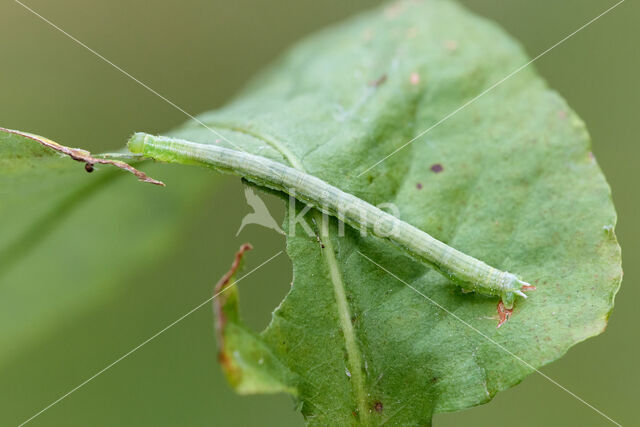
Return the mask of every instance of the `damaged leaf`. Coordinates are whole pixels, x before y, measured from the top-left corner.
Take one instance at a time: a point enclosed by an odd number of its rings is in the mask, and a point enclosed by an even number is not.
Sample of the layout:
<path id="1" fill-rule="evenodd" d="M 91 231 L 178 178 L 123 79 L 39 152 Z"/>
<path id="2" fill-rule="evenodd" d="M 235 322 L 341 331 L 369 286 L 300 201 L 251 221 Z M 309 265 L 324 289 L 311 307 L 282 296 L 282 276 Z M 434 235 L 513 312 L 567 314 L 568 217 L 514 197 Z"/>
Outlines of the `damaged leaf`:
<path id="1" fill-rule="evenodd" d="M 238 302 L 238 289 L 236 285 L 236 275 L 245 252 L 251 249 L 251 245 L 243 244 L 237 254 L 231 268 L 227 274 L 220 279 L 215 288 L 213 304 L 216 321 L 216 334 L 218 343 L 219 361 L 229 383 L 241 394 L 269 393 L 284 392 L 296 395 L 297 391 L 295 387 L 296 379 L 294 374 L 285 367 L 256 334 L 245 327 L 240 320 Z"/>
<path id="2" fill-rule="evenodd" d="M 20 131 L 8 129 L 0 127 L 0 132 L 4 132 L 21 136 L 26 139 L 36 142 L 52 150 L 67 156 L 76 161 L 85 163 L 85 169 L 88 173 L 93 172 L 95 164 L 102 164 L 111 165 L 131 173 L 135 175 L 140 181 L 162 186 L 165 184 L 149 177 L 144 173 L 136 169 L 127 163 L 122 161 L 108 159 L 108 155 L 101 157 L 93 157 L 90 152 L 82 149 L 67 147 L 42 136 Z"/>

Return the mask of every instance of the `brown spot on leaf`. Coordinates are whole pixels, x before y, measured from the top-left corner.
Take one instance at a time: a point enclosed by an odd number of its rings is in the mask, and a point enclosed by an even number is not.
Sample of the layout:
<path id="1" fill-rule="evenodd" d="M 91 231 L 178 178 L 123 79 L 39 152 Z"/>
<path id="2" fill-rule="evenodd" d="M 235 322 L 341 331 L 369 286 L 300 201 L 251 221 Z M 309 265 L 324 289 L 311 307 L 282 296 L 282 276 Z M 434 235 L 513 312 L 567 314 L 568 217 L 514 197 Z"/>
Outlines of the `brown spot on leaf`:
<path id="1" fill-rule="evenodd" d="M 435 173 L 439 173 L 443 171 L 443 167 L 441 164 L 438 163 L 434 164 L 429 169 Z"/>
<path id="2" fill-rule="evenodd" d="M 94 171 L 94 165 L 90 163 L 85 163 L 85 168 L 86 172 L 90 173 Z"/>
<path id="3" fill-rule="evenodd" d="M 449 51 L 454 51 L 458 49 L 458 42 L 454 40 L 448 40 L 444 42 L 445 49 L 447 49 Z"/>
<path id="4" fill-rule="evenodd" d="M 385 17 L 389 19 L 394 19 L 400 15 L 404 10 L 405 9 L 405 5 L 404 3 L 400 1 L 396 1 L 388 6 L 389 7 L 385 8 L 384 13 Z"/>
<path id="5" fill-rule="evenodd" d="M 233 365 L 231 360 L 227 354 L 222 352 L 219 352 L 218 356 L 218 360 L 219 364 L 223 367 L 226 371 L 233 370 Z"/>
<path id="6" fill-rule="evenodd" d="M 431 378 L 430 381 L 433 385 L 434 384 L 438 381 L 438 377 L 435 376 Z"/>
<path id="7" fill-rule="evenodd" d="M 416 184 L 416 188 L 419 190 L 423 188 L 423 184 L 419 182 Z"/>
<path id="8" fill-rule="evenodd" d="M 513 312 L 513 309 L 509 309 L 505 308 L 504 304 L 501 299 L 497 306 L 497 310 L 499 319 L 499 324 L 498 322 L 497 328 L 500 328 L 503 324 L 507 322 L 511 316 Z"/>
<path id="9" fill-rule="evenodd" d="M 378 401 L 377 400 L 374 404 L 374 409 L 377 413 L 381 413 L 383 410 L 383 406 L 382 402 Z"/>
<path id="10" fill-rule="evenodd" d="M 87 165 L 91 165 L 93 171 L 93 165 L 98 164 L 109 164 L 134 174 L 140 181 L 151 183 L 156 185 L 165 186 L 165 184 L 148 176 L 125 162 L 93 157 L 90 152 L 82 149 L 67 147 L 41 136 L 19 131 L 4 128 L 0 127 L 0 131 L 2 131 L 20 136 L 35 141 L 44 146 L 66 155 L 77 161 L 85 163 L 85 169 L 90 172 Z"/>
<path id="11" fill-rule="evenodd" d="M 369 86 L 374 87 L 378 87 L 385 83 L 387 79 L 387 75 L 385 74 L 383 74 L 377 79 L 369 82 Z"/>

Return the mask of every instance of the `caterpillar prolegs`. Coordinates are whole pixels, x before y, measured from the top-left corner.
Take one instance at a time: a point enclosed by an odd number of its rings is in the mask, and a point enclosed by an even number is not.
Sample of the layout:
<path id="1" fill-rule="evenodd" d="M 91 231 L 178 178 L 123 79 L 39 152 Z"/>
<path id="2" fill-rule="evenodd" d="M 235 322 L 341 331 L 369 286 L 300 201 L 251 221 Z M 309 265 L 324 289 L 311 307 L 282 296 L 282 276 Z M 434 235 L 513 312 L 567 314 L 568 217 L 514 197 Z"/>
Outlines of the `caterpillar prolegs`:
<path id="1" fill-rule="evenodd" d="M 304 202 L 357 228 L 364 228 L 378 237 L 386 239 L 406 250 L 412 256 L 435 267 L 448 278 L 464 289 L 482 294 L 500 296 L 503 310 L 511 311 L 517 296 L 527 298 L 523 291 L 535 288 L 511 273 L 494 268 L 443 243 L 417 228 L 351 194 L 345 192 L 313 176 L 279 162 L 251 154 L 214 145 L 196 143 L 184 140 L 141 133 L 135 133 L 128 143 L 130 151 L 156 160 L 173 163 L 200 164 L 238 175 L 259 185 L 287 193 Z"/>

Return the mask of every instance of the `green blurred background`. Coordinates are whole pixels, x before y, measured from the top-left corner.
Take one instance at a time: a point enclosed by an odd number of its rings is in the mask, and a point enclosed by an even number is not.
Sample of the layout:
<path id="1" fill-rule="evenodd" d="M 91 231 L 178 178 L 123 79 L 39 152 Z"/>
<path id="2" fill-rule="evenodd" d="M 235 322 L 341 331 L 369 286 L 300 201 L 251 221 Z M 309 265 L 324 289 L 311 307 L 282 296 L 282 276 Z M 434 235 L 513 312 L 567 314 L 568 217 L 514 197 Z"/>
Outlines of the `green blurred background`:
<path id="1" fill-rule="evenodd" d="M 201 201 L 188 206 L 175 224 L 176 236 L 161 241 L 166 247 L 149 255 L 148 263 L 123 274 L 116 288 L 101 289 L 39 327 L 16 348 L 4 348 L 0 372 L 0 425 L 17 425 L 207 299 L 215 282 L 227 269 L 236 248 L 247 240 L 254 244 L 245 272 L 285 247 L 282 236 L 252 225 L 235 237 L 242 216 L 249 212 L 239 180 L 197 170 L 187 172 L 155 168 L 157 177 L 167 179 L 166 200 L 197 177 L 206 184 L 196 191 Z M 258 70 L 300 37 L 378 3 L 360 0 L 247 1 L 31 0 L 25 3 L 193 115 L 222 105 Z M 629 0 L 536 62 L 535 67 L 588 124 L 593 140 L 593 149 L 611 185 L 619 217 L 617 232 L 623 250 L 625 277 L 607 333 L 574 347 L 563 359 L 543 368 L 543 372 L 623 425 L 639 425 L 636 404 L 640 381 L 638 362 L 637 302 L 640 296 L 635 284 L 640 274 L 639 177 L 640 50 L 640 3 Z M 101 151 L 119 149 L 132 131 L 163 132 L 186 120 L 186 116 L 46 24 L 12 0 L 0 2 L 0 125 L 45 135 L 65 144 Z M 54 426 L 223 425 L 302 425 L 302 419 L 287 396 L 238 397 L 229 389 L 217 365 L 211 307 L 206 305 L 32 421 L 30 425 Z M 473 425 L 611 425 L 602 416 L 535 373 L 518 386 L 497 396 L 492 403 L 462 412 L 435 416 L 436 426 Z M 467 7 L 498 22 L 524 45 L 532 58 L 615 3 L 601 0 L 530 1 L 524 0 L 465 0 Z M 291 279 L 290 264 L 285 254 L 280 256 L 240 284 L 243 314 L 256 330 L 266 326 L 272 310 L 285 295 Z M 17 264 L 10 276 L 21 285 L 55 286 L 57 278 L 37 269 L 60 242 L 68 241 L 69 219 Z M 105 202 L 99 194 L 80 206 L 76 217 L 97 218 L 86 225 L 117 237 L 118 228 L 105 213 Z M 102 242 L 80 236 L 73 241 L 76 258 L 101 249 Z M 105 253 L 103 269 L 90 273 L 91 277 L 116 274 L 109 271 L 112 253 Z M 283 203 L 271 196 L 268 203 L 282 217 Z M 31 308 L 27 305 L 15 308 L 18 316 Z M 117 181 L 110 190 L 132 183 Z M 151 216 L 161 203 L 146 212 Z M 78 293 L 86 291 L 79 280 Z M 56 298 L 55 288 L 46 298 Z"/>

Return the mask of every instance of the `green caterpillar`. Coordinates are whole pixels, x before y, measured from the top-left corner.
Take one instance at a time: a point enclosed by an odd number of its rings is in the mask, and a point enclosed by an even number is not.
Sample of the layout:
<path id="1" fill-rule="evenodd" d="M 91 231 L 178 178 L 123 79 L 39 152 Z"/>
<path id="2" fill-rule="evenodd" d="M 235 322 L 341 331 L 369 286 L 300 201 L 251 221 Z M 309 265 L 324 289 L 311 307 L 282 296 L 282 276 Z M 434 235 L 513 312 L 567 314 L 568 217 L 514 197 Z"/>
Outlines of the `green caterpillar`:
<path id="1" fill-rule="evenodd" d="M 527 298 L 523 291 L 535 288 L 511 273 L 494 268 L 445 244 L 419 229 L 372 205 L 325 182 L 318 178 L 296 169 L 266 158 L 239 151 L 213 145 L 196 143 L 173 138 L 137 133 L 130 138 L 128 145 L 130 151 L 156 160 L 173 163 L 198 164 L 239 175 L 259 185 L 287 193 L 325 213 L 336 217 L 353 227 L 366 229 L 378 237 L 386 239 L 401 247 L 414 257 L 435 267 L 448 278 L 464 289 L 487 295 L 500 296 L 504 309 L 512 309 L 517 296 Z"/>

